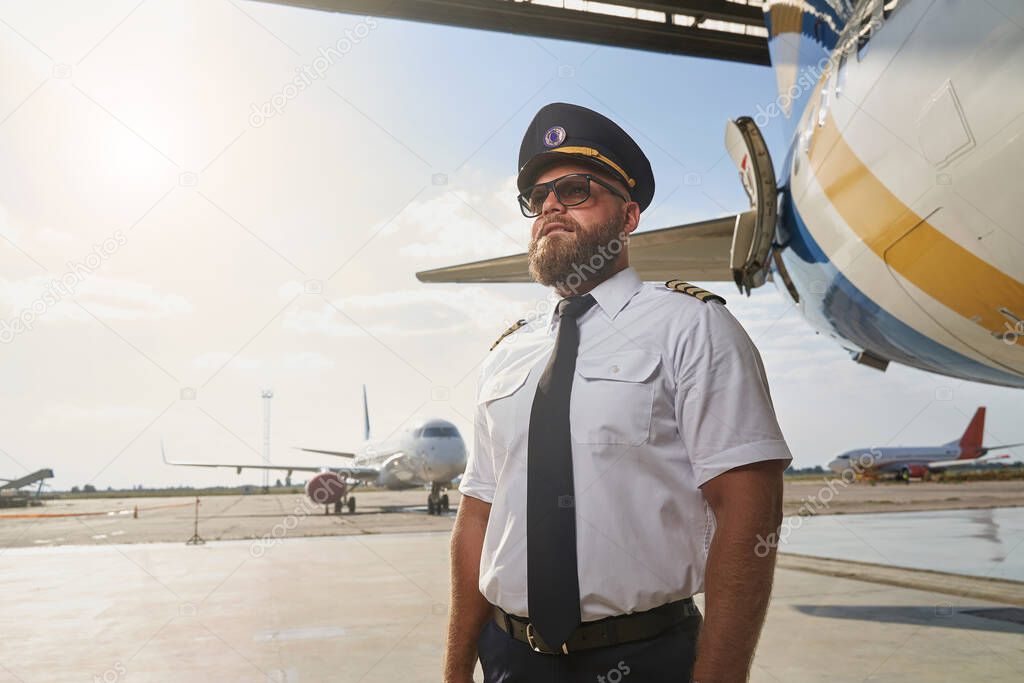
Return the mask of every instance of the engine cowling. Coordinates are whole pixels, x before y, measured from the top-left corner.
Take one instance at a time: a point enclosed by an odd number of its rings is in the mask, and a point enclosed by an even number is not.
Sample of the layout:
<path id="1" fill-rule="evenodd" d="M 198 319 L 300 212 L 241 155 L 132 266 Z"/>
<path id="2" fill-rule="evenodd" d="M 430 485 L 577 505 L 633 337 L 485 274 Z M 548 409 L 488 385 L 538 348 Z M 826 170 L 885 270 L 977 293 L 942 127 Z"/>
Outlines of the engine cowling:
<path id="1" fill-rule="evenodd" d="M 915 465 L 906 465 L 897 473 L 897 477 L 905 481 L 908 481 L 912 478 L 917 478 L 924 479 L 929 473 L 929 469 L 923 465 Z"/>
<path id="2" fill-rule="evenodd" d="M 316 503 L 322 505 L 331 505 L 340 501 L 345 496 L 347 489 L 344 476 L 334 472 L 320 472 L 307 481 L 305 488 L 305 494 Z"/>

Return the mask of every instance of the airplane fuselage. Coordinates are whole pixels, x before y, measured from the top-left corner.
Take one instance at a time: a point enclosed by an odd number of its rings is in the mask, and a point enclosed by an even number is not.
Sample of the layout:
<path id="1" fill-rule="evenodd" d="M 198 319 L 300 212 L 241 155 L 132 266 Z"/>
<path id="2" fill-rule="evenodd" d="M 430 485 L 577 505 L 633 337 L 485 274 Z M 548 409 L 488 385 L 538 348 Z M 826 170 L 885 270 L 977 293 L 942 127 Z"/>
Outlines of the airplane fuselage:
<path id="1" fill-rule="evenodd" d="M 1024 192 L 1020 192 L 1018 166 L 1024 155 L 1024 104 L 1024 45 L 1017 25 L 975 3 L 902 2 L 884 19 L 878 2 L 857 3 L 860 12 L 879 6 L 873 29 L 866 33 L 867 17 L 856 13 L 837 37 L 818 27 L 819 41 L 801 33 L 784 33 L 773 39 L 773 60 L 785 57 L 786 41 L 798 40 L 802 76 L 791 87 L 791 144 L 779 173 L 780 196 L 773 281 L 793 300 L 811 325 L 852 351 L 958 378 L 1024 388 L 1024 322 Z M 787 73 L 775 64 L 781 91 Z"/>
<path id="2" fill-rule="evenodd" d="M 831 471 L 840 474 L 849 470 L 856 474 L 895 473 L 906 469 L 918 477 L 929 469 L 929 464 L 939 461 L 950 461 L 958 459 L 961 455 L 961 449 L 956 444 L 948 445 L 924 447 L 879 447 L 854 449 L 841 454 L 831 461 L 828 466 Z"/>
<path id="3" fill-rule="evenodd" d="M 360 467 L 376 467 L 380 469 L 377 485 L 390 489 L 403 489 L 435 483 L 446 484 L 464 472 L 468 453 L 462 436 L 453 424 L 444 420 L 434 419 L 415 423 L 393 440 L 381 443 L 365 442 L 357 451 L 353 464 Z"/>

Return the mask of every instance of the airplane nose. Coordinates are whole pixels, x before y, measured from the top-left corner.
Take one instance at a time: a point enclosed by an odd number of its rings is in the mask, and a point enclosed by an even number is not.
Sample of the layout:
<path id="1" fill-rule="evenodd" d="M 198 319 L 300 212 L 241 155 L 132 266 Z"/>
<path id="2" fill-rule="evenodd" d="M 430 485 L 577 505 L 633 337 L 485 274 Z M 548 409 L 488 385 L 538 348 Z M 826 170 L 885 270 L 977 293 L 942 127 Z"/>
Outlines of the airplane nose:
<path id="1" fill-rule="evenodd" d="M 466 449 L 460 438 L 433 443 L 427 450 L 425 456 L 425 465 L 431 479 L 448 478 L 453 478 L 462 473 L 466 463 Z"/>

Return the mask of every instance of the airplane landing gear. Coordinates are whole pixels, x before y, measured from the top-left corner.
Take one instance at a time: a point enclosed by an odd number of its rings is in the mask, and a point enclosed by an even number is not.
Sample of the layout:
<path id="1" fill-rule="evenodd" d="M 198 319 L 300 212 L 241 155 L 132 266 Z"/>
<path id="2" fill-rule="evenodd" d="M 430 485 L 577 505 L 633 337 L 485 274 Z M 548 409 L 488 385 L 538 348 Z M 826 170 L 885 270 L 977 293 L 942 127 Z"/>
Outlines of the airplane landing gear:
<path id="1" fill-rule="evenodd" d="M 450 510 L 449 498 L 447 494 L 441 494 L 442 484 L 434 482 L 431 487 L 431 491 L 428 497 L 427 506 L 428 514 L 432 515 L 436 514 L 439 515 Z"/>
<path id="2" fill-rule="evenodd" d="M 354 514 L 356 509 L 356 501 L 355 496 L 346 495 L 334 503 L 334 513 L 338 515 L 342 514 L 347 509 L 348 514 Z"/>

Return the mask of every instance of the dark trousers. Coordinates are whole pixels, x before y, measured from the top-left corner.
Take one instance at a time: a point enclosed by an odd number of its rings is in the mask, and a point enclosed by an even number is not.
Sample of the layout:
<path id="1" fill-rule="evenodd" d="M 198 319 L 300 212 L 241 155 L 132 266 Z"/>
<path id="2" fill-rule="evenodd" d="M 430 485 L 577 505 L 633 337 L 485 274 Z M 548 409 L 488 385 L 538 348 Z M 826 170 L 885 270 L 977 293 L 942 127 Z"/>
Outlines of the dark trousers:
<path id="1" fill-rule="evenodd" d="M 527 644 L 513 638 L 499 628 L 493 620 L 489 620 L 482 632 L 477 644 L 478 653 L 484 673 L 484 683 L 689 683 L 696 652 L 696 642 L 699 628 L 694 628 L 692 621 L 676 626 L 651 639 L 561 655 L 551 655 L 534 652 Z"/>

